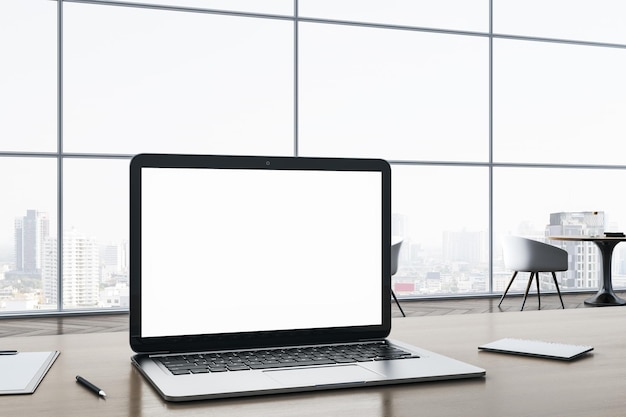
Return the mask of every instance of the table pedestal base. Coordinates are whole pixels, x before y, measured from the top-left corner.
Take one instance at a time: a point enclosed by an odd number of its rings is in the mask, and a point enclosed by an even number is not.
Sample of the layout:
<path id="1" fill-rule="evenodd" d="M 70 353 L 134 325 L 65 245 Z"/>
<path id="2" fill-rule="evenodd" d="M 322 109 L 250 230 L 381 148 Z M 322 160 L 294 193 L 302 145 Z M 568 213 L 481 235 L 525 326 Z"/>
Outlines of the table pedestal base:
<path id="1" fill-rule="evenodd" d="M 622 306 L 626 305 L 626 300 L 619 297 L 615 294 L 611 292 L 603 292 L 601 291 L 592 297 L 588 298 L 583 302 L 587 305 L 596 306 Z"/>

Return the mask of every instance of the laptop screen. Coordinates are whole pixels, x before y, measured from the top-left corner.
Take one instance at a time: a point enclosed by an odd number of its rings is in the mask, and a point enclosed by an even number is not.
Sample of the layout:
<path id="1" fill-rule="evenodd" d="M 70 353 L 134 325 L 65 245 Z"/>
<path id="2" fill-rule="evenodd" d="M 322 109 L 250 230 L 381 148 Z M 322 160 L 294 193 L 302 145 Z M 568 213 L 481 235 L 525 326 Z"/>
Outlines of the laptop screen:
<path id="1" fill-rule="evenodd" d="M 283 342 L 291 335 L 322 334 L 327 328 L 336 335 L 384 327 L 390 302 L 384 284 L 384 265 L 389 263 L 382 243 L 388 241 L 387 208 L 383 191 L 387 173 L 345 160 L 292 158 L 173 156 L 146 155 L 134 158 L 131 171 L 131 326 L 138 340 L 147 341 L 228 339 L 241 341 L 253 335 L 258 340 L 278 334 Z"/>

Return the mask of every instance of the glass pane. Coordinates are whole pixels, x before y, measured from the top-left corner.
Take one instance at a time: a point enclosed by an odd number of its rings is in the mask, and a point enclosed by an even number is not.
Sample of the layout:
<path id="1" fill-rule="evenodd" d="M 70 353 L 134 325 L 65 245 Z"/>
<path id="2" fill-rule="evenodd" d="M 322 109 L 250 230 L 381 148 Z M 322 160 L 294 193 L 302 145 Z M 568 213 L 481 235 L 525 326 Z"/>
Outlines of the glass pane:
<path id="1" fill-rule="evenodd" d="M 4 312 L 50 309 L 57 309 L 56 287 L 58 278 L 56 264 L 57 256 L 54 250 L 57 235 L 56 160 L 40 158 L 22 158 L 0 157 L 0 178 L 11 179 L 2 183 L 2 202 L 0 206 L 0 315 Z"/>
<path id="2" fill-rule="evenodd" d="M 400 255 L 398 272 L 393 276 L 393 288 L 397 296 L 408 296 L 442 294 L 481 293 L 487 292 L 489 283 L 488 226 L 489 213 L 488 208 L 488 168 L 408 166 L 393 165 L 392 230 L 393 240 L 403 239 Z"/>
<path id="3" fill-rule="evenodd" d="M 500 238 L 504 235 L 513 234 L 544 241 L 547 234 L 564 234 L 565 227 L 578 227 L 581 234 L 600 234 L 606 231 L 626 231 L 626 214 L 621 193 L 615 193 L 615 185 L 626 183 L 626 170 L 610 169 L 585 169 L 494 168 L 494 292 L 503 292 L 511 276 L 510 271 L 506 271 L 502 262 Z M 592 243 L 576 244 L 566 246 L 570 256 L 569 271 L 557 274 L 561 289 L 597 289 L 602 270 L 599 253 Z M 626 245 L 615 248 L 612 270 L 614 287 L 626 288 Z M 578 259 L 576 251 L 587 254 L 584 260 Z M 525 284 L 523 280 L 515 279 L 520 281 L 518 291 Z M 547 240 L 551 244 L 560 246 L 560 242 Z M 545 280 L 552 280 L 546 275 Z"/>
<path id="4" fill-rule="evenodd" d="M 489 2 L 482 0 L 371 0 L 299 0 L 299 13 L 301 17 L 307 17 L 376 23 L 434 28 L 471 31 L 489 31 Z"/>
<path id="5" fill-rule="evenodd" d="M 623 139 L 626 134 L 626 100 L 626 84 L 623 80 L 626 69 L 626 54 L 620 49 L 553 44 L 541 42 L 494 40 L 494 117 L 494 161 L 515 162 L 586 164 L 623 164 Z"/>
<path id="6" fill-rule="evenodd" d="M 493 24 L 495 33 L 587 41 L 614 43 L 626 43 L 626 3 L 622 0 L 493 0 Z"/>
<path id="7" fill-rule="evenodd" d="M 363 156 L 382 157 L 394 160 L 427 160 L 488 161 L 488 62 L 488 41 L 482 38 L 422 33 L 417 32 L 314 24 L 302 24 L 300 29 L 299 78 L 299 104 L 300 150 L 302 154 L 321 156 Z"/>
<path id="8" fill-rule="evenodd" d="M 65 152 L 98 152 L 132 154 L 140 152 L 215 153 L 236 154 L 293 154 L 293 23 L 284 21 L 153 10 L 68 3 L 65 7 L 64 92 L 64 114 Z"/>
<path id="9" fill-rule="evenodd" d="M 129 214 L 128 160 L 119 160 L 65 159 L 64 164 L 64 206 L 63 273 L 64 309 L 89 308 L 128 307 L 128 246 Z"/>
<path id="10" fill-rule="evenodd" d="M 0 151 L 55 151 L 57 142 L 57 43 L 57 3 L 52 1 L 28 0 L 1 0 L 0 5 L 0 48 L 2 52 L 2 63 L 0 67 Z"/>
<path id="11" fill-rule="evenodd" d="M 113 2 L 134 3 L 140 4 L 145 3 L 152 5 L 158 5 L 196 8 L 244 12 L 253 13 L 293 15 L 293 0 L 148 0 L 144 1 L 138 0 L 112 0 Z"/>

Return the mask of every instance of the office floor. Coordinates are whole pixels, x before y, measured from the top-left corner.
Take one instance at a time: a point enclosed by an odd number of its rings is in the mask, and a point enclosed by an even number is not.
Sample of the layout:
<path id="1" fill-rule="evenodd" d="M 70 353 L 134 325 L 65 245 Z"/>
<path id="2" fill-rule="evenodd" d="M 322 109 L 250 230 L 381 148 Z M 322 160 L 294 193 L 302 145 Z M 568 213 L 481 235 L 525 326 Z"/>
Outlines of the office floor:
<path id="1" fill-rule="evenodd" d="M 0 338 L 14 336 L 28 336 L 79 333 L 110 332 L 117 332 L 128 331 L 128 314 L 102 314 L 100 315 L 24 318 L 0 318 Z M 502 313 L 513 311 L 519 311 L 522 301 L 521 296 L 507 296 L 500 307 L 498 307 L 499 298 L 442 299 L 434 300 L 411 300 L 399 301 L 406 315 L 410 317 L 419 316 L 463 314 Z M 585 306 L 584 301 L 591 294 L 565 294 L 563 298 L 566 309 L 579 308 L 598 308 Z M 541 295 L 542 310 L 552 310 L 561 308 L 557 295 Z M 532 294 L 527 299 L 525 310 L 537 310 L 538 305 L 536 295 Z M 392 317 L 401 319 L 401 314 L 395 303 L 392 303 Z M 626 294 L 618 293 L 621 297 L 626 298 Z"/>

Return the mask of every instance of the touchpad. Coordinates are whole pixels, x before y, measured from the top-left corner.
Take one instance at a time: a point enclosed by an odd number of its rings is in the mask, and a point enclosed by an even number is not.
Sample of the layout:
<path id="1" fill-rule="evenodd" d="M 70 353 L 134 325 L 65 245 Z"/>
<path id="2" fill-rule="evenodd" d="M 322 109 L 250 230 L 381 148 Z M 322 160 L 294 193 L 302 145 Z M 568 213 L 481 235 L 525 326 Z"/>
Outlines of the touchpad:
<path id="1" fill-rule="evenodd" d="M 268 376 L 280 383 L 287 386 L 311 386 L 352 383 L 350 382 L 359 383 L 381 379 L 381 375 L 356 365 L 341 365 L 343 366 L 301 368 L 297 369 L 275 370 L 270 370 L 263 372 Z"/>

